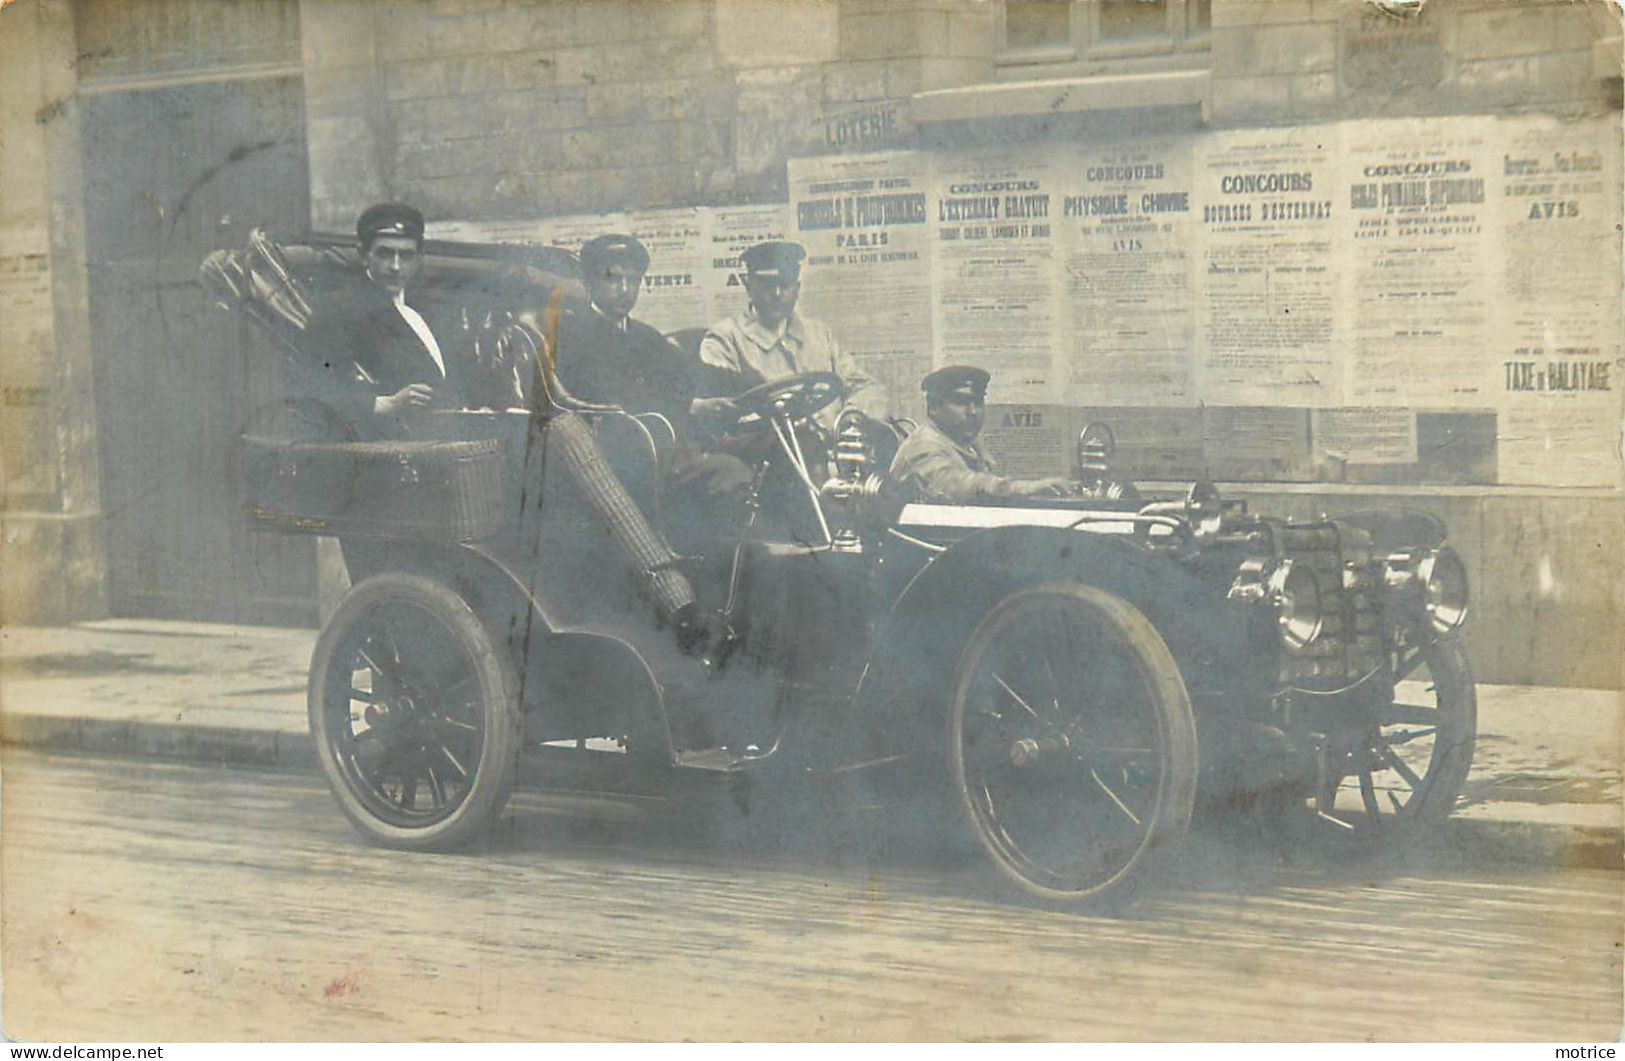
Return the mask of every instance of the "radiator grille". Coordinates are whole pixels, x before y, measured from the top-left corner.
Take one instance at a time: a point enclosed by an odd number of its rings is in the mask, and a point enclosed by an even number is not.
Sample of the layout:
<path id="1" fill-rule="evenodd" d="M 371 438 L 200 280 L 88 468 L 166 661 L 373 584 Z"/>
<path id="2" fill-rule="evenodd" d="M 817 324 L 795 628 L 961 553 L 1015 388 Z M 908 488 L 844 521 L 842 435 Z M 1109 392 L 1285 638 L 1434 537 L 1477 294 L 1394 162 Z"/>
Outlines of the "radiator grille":
<path id="1" fill-rule="evenodd" d="M 1350 681 L 1362 677 L 1381 664 L 1386 650 L 1380 592 L 1380 575 L 1368 546 L 1329 524 L 1276 527 L 1281 555 L 1312 571 L 1320 588 L 1323 622 L 1320 638 L 1300 649 L 1287 648 L 1282 657 L 1280 677 L 1283 683 Z"/>

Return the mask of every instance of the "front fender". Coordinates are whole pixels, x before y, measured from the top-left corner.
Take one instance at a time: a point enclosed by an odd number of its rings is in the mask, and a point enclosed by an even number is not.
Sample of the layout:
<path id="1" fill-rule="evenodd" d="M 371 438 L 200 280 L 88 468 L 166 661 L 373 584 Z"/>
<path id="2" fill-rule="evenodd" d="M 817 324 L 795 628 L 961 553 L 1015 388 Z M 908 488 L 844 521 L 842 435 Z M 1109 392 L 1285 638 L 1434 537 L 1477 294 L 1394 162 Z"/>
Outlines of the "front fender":
<path id="1" fill-rule="evenodd" d="M 664 742 L 667 730 L 664 698 L 666 687 L 629 623 L 626 630 L 579 620 L 537 586 L 533 566 L 517 562 L 513 548 L 487 543 L 367 542 L 345 541 L 346 560 L 355 581 L 382 570 L 410 571 L 452 586 L 499 641 L 507 645 L 521 682 L 521 706 L 531 715 L 531 736 L 536 739 L 583 736 L 619 736 L 635 720 L 654 720 Z"/>
<path id="2" fill-rule="evenodd" d="M 1193 693 L 1219 678 L 1224 661 L 1245 658 L 1247 624 L 1229 613 L 1223 586 L 1215 587 L 1166 553 L 1154 551 L 1125 538 L 1071 529 L 1020 526 L 991 529 L 969 536 L 934 558 L 912 578 L 878 625 L 870 642 L 874 647 L 854 699 L 860 754 L 874 760 L 909 754 L 941 715 L 961 652 L 987 611 L 1007 594 L 1023 586 L 1053 580 L 1072 580 L 1113 592 L 1141 610 L 1165 639 Z"/>
<path id="3" fill-rule="evenodd" d="M 660 672 L 673 670 L 668 653 L 650 652 L 654 645 L 639 643 L 639 630 L 631 619 L 621 627 L 574 616 L 564 601 L 549 598 L 538 583 L 500 551 L 476 545 L 465 548 L 466 564 L 481 588 L 477 592 L 484 606 L 476 609 L 490 621 L 501 624 L 516 655 L 526 707 L 537 712 L 531 727 L 540 740 L 584 736 L 618 736 L 641 720 L 654 722 L 663 743 L 670 739 L 664 698 L 668 684 Z"/>

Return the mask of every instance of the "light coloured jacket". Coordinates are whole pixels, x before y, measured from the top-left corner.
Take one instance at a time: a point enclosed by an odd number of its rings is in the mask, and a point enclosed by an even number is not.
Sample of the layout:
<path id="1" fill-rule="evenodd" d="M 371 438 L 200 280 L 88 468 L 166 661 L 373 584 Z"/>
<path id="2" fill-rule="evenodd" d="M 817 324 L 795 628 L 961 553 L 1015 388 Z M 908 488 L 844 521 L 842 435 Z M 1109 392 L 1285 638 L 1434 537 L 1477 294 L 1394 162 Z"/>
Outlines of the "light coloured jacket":
<path id="1" fill-rule="evenodd" d="M 758 384 L 808 372 L 834 372 L 842 381 L 845 401 L 829 406 L 815 418 L 831 429 L 841 408 L 854 406 L 875 419 L 886 419 L 889 413 L 887 395 L 883 387 L 860 368 L 852 357 L 841 350 L 831 330 L 821 322 L 792 313 L 778 329 L 769 329 L 758 318 L 753 307 L 740 316 L 727 318 L 711 327 L 700 346 L 700 358 L 710 378 L 737 376 L 737 384 L 730 397 Z"/>
<path id="2" fill-rule="evenodd" d="M 978 436 L 967 445 L 957 444 L 932 422 L 927 421 L 906 438 L 899 447 L 890 467 L 890 477 L 904 485 L 918 501 L 944 503 L 973 503 L 982 498 L 1010 496 L 1014 480 L 996 474 L 996 465 Z"/>

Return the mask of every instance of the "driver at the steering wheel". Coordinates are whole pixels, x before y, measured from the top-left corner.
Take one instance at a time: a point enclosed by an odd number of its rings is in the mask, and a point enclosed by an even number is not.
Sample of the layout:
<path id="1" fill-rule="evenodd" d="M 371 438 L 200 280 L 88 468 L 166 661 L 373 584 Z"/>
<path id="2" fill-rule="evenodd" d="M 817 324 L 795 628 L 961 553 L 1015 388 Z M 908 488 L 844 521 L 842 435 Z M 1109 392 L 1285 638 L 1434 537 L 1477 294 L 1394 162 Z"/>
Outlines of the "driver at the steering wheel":
<path id="1" fill-rule="evenodd" d="M 693 412 L 704 423 L 723 427 L 736 411 L 731 399 L 752 387 L 809 372 L 832 372 L 842 381 L 843 401 L 825 408 L 813 417 L 825 430 L 832 430 L 842 408 L 852 408 L 875 420 L 884 420 L 889 412 L 886 391 L 859 368 L 851 357 L 843 353 L 827 325 L 796 313 L 804 248 L 795 242 L 769 241 L 750 247 L 741 254 L 749 306 L 744 314 L 720 321 L 711 327 L 700 347 L 703 396 L 693 402 Z"/>
<path id="2" fill-rule="evenodd" d="M 877 420 L 886 417 L 886 393 L 841 350 L 828 326 L 796 313 L 803 248 L 794 242 L 770 241 L 751 246 L 741 254 L 749 308 L 744 314 L 719 321 L 709 329 L 701 344 L 697 395 L 691 405 L 692 420 L 704 441 L 697 459 L 675 464 L 672 477 L 685 515 L 678 517 L 703 537 L 726 537 L 737 532 L 745 517 L 743 502 L 757 470 L 773 456 L 774 434 L 764 429 L 737 431 L 744 409 L 733 399 L 760 385 L 812 373 L 834 373 L 841 381 L 845 407 Z M 844 405 L 837 402 L 812 416 L 816 430 L 798 431 L 815 479 L 822 480 L 830 433 Z M 781 516 L 794 521 L 799 487 L 783 467 L 766 480 L 761 509 L 770 521 Z"/>

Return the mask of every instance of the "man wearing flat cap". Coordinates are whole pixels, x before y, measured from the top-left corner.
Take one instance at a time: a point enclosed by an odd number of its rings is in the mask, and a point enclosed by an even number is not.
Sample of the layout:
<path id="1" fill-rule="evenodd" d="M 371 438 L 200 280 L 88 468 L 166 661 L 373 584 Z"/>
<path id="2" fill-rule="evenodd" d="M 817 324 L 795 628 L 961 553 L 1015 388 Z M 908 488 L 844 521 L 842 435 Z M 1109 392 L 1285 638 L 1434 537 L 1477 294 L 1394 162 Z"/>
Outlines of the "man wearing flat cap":
<path id="1" fill-rule="evenodd" d="M 366 439 L 401 435 L 401 416 L 434 404 L 458 404 L 458 392 L 465 382 L 458 366 L 449 364 L 437 337 L 419 309 L 408 302 L 408 289 L 421 273 L 424 219 L 417 209 L 402 203 L 381 203 L 368 207 L 358 218 L 357 237 L 366 281 L 323 301 L 307 329 L 306 348 L 313 360 L 309 390 Z"/>
<path id="2" fill-rule="evenodd" d="M 851 357 L 842 352 L 828 326 L 796 313 L 804 248 L 795 242 L 769 241 L 749 247 L 741 255 L 749 307 L 745 313 L 713 325 L 701 343 L 702 386 L 708 397 L 696 401 L 694 412 L 701 417 L 725 417 L 732 407 L 728 399 L 759 384 L 809 372 L 834 372 L 843 383 L 843 402 L 822 411 L 817 418 L 824 427 L 832 429 L 843 404 L 879 421 L 886 419 L 888 402 L 884 389 L 862 372 Z"/>
<path id="3" fill-rule="evenodd" d="M 890 466 L 890 476 L 919 500 L 940 503 L 973 503 L 990 498 L 1062 495 L 1070 491 L 1071 483 L 1063 478 L 1019 479 L 1000 476 L 980 437 L 985 413 L 985 395 L 991 374 L 975 366 L 948 365 L 929 373 L 921 382 L 926 399 L 928 421 L 904 440 Z"/>
<path id="4" fill-rule="evenodd" d="M 631 318 L 650 259 L 646 248 L 635 237 L 614 234 L 598 236 L 584 244 L 579 255 L 589 301 L 584 305 L 567 306 L 560 320 L 556 358 L 556 374 L 572 397 L 592 402 L 619 405 L 632 412 L 658 412 L 681 433 L 694 387 L 693 373 L 682 352 L 651 326 Z"/>
<path id="5" fill-rule="evenodd" d="M 407 433 L 404 418 L 433 404 L 448 407 L 462 406 L 463 375 L 477 373 L 477 367 L 447 358 L 424 317 L 406 301 L 406 290 L 421 272 L 424 220 L 420 212 L 404 204 L 384 203 L 367 208 L 356 225 L 366 282 L 345 296 L 326 299 L 307 328 L 307 351 L 315 361 L 306 389 L 346 420 L 361 439 L 401 437 Z M 724 658 L 732 635 L 724 618 L 699 609 L 687 578 L 671 567 L 678 557 L 647 520 L 602 457 L 583 417 L 564 410 L 552 411 L 547 450 L 582 503 L 614 541 L 664 624 L 671 626 L 681 649 L 715 663 Z"/>
<path id="6" fill-rule="evenodd" d="M 687 547 L 697 548 L 718 523 L 729 524 L 735 513 L 712 511 L 717 497 L 740 495 L 751 479 L 749 471 L 733 456 L 703 452 L 693 439 L 690 403 L 697 391 L 698 364 L 651 326 L 631 318 L 650 259 L 642 242 L 628 235 L 602 235 L 586 242 L 579 255 L 589 302 L 567 307 L 560 320 L 555 374 L 574 399 L 617 405 L 634 414 L 653 412 L 664 416 L 673 429 L 677 446 L 663 470 L 673 490 L 667 523 Z"/>
<path id="7" fill-rule="evenodd" d="M 578 254 L 588 301 L 567 306 L 559 319 L 553 373 L 572 399 L 619 406 L 632 413 L 655 412 L 665 416 L 677 433 L 685 428 L 693 376 L 680 351 L 653 327 L 631 318 L 651 259 L 642 242 L 627 234 L 604 234 L 587 241 Z M 723 615 L 699 609 L 691 582 L 673 566 L 677 557 L 664 537 L 652 526 L 606 462 L 584 419 L 576 412 L 556 408 L 550 413 L 549 446 L 563 461 L 578 497 L 595 513 L 636 569 L 648 579 L 647 592 L 662 622 L 672 626 L 681 649 L 715 662 L 725 658 L 732 633 Z"/>

